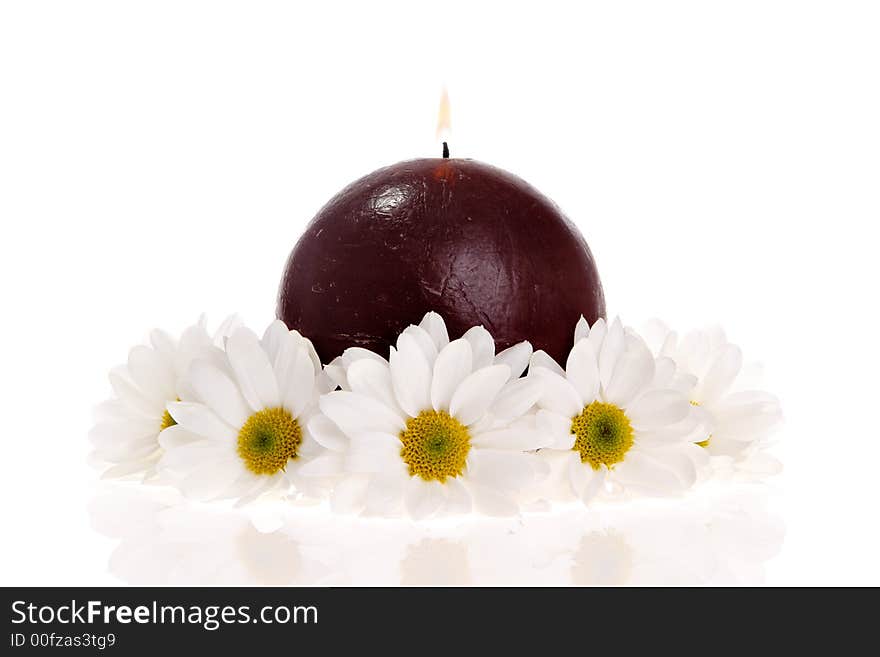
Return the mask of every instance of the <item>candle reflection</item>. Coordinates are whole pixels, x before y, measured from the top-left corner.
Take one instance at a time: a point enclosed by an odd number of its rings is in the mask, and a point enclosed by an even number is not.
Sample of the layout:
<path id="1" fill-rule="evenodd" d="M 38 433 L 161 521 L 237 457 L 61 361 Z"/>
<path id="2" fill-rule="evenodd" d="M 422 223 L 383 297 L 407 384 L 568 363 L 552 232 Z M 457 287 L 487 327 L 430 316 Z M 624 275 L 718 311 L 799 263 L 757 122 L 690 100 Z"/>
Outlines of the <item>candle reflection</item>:
<path id="1" fill-rule="evenodd" d="M 93 501 L 90 509 L 95 529 L 120 541 L 108 560 L 111 574 L 131 584 L 427 585 L 621 585 L 756 584 L 764 580 L 764 563 L 779 551 L 784 533 L 781 522 L 768 509 L 769 489 L 761 484 L 727 484 L 679 499 L 634 501 L 591 509 L 573 505 L 547 513 L 531 513 L 515 519 L 469 517 L 418 524 L 403 520 L 356 518 L 331 514 L 323 505 L 301 507 L 282 504 L 245 509 L 187 503 L 162 488 L 108 484 Z"/>

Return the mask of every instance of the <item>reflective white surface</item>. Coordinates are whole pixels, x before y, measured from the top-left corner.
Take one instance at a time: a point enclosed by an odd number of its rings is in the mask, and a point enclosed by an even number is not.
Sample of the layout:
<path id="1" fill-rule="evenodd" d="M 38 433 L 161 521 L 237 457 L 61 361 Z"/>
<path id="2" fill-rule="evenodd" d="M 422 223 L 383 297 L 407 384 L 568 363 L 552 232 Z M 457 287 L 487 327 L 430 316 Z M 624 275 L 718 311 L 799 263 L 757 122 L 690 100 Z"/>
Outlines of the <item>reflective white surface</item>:
<path id="1" fill-rule="evenodd" d="M 435 585 L 645 585 L 758 584 L 764 582 L 764 564 L 779 551 L 784 535 L 783 522 L 770 511 L 772 490 L 768 485 L 725 482 L 707 486 L 683 498 L 607 504 L 589 510 L 578 504 L 506 519 L 467 516 L 418 524 L 406 520 L 357 518 L 332 514 L 324 505 L 296 506 L 280 503 L 243 509 L 181 501 L 172 490 L 108 483 L 89 505 L 94 528 L 119 542 L 108 556 L 108 571 L 120 581 L 133 584 Z"/>

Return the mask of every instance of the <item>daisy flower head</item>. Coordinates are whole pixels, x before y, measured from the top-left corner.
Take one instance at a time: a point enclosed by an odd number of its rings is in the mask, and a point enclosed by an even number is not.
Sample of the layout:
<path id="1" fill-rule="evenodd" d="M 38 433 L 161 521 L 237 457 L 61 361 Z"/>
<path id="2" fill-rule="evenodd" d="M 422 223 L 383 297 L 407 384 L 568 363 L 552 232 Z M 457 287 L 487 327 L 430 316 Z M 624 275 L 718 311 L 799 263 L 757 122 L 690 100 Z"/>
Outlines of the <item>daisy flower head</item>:
<path id="1" fill-rule="evenodd" d="M 633 492 L 651 495 L 676 493 L 690 487 L 697 477 L 694 455 L 700 451 L 694 444 L 692 408 L 680 390 L 659 384 L 672 378 L 665 375 L 666 363 L 658 363 L 643 340 L 616 320 L 609 325 L 601 318 L 590 328 L 582 317 L 575 330 L 575 343 L 563 369 L 544 352 L 536 352 L 531 359 L 529 375 L 543 381 L 543 392 L 538 402 L 537 427 L 548 436 L 548 448 L 541 453 L 552 461 L 572 493 L 587 504 L 601 493 Z"/>
<path id="2" fill-rule="evenodd" d="M 674 361 L 678 369 L 690 378 L 690 384 L 683 389 L 700 416 L 705 427 L 701 444 L 711 455 L 743 460 L 763 447 L 768 436 L 780 423 L 782 416 L 779 400 L 772 394 L 755 388 L 758 377 L 754 368 L 750 371 L 744 364 L 741 348 L 730 342 L 720 327 L 692 331 L 682 336 L 658 321 L 653 321 L 646 329 L 655 353 Z"/>
<path id="3" fill-rule="evenodd" d="M 94 448 L 89 458 L 104 469 L 104 477 L 118 477 L 137 474 L 150 479 L 156 474 L 156 466 L 162 454 L 159 438 L 161 432 L 176 423 L 165 408 L 169 402 L 194 399 L 194 394 L 184 377 L 193 359 L 219 359 L 221 341 L 238 326 L 241 321 L 234 315 L 224 321 L 212 337 L 207 331 L 205 318 L 185 329 L 178 339 L 159 329 L 150 332 L 148 344 L 136 346 L 130 350 L 126 364 L 113 368 L 108 377 L 115 396 L 101 404 L 95 410 L 96 423 L 89 436 Z"/>
<path id="4" fill-rule="evenodd" d="M 419 326 L 412 325 L 403 331 L 390 351 L 389 360 L 361 356 L 345 364 L 345 387 L 320 398 L 322 416 L 312 423 L 317 441 L 342 453 L 347 477 L 335 488 L 333 503 L 337 510 L 377 515 L 394 515 L 404 511 L 415 520 L 442 513 L 466 513 L 473 509 L 491 515 L 508 515 L 517 513 L 516 492 L 540 473 L 541 463 L 534 455 L 525 453 L 544 444 L 526 415 L 540 395 L 540 381 L 517 378 L 527 365 L 532 346 L 524 342 L 496 355 L 492 336 L 480 326 L 469 330 L 463 337 L 450 341 L 444 321 L 435 313 L 428 313 Z"/>
<path id="5" fill-rule="evenodd" d="M 311 436 L 307 424 L 317 408 L 317 401 L 321 391 L 320 362 L 310 341 L 276 320 L 267 328 L 261 340 L 247 328 L 239 328 L 226 339 L 222 358 L 218 360 L 196 359 L 190 367 L 185 379 L 196 395 L 193 400 L 169 403 L 168 412 L 176 424 L 164 431 L 160 439 L 165 451 L 159 465 L 178 485 L 185 495 L 198 499 L 236 498 L 241 505 L 269 492 L 286 493 L 291 484 L 301 490 L 309 486 L 309 463 L 324 452 Z"/>

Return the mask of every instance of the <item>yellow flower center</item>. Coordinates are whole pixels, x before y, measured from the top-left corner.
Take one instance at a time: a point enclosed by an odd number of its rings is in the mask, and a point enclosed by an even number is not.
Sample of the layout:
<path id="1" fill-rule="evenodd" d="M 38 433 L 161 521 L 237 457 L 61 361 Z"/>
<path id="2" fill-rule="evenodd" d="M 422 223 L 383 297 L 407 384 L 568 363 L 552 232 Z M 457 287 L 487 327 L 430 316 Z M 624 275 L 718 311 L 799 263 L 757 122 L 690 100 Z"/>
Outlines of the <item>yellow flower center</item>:
<path id="1" fill-rule="evenodd" d="M 172 417 L 167 408 L 163 413 L 160 423 L 160 432 L 168 428 L 177 424 L 176 420 Z M 181 401 L 178 396 L 176 399 L 177 402 Z"/>
<path id="2" fill-rule="evenodd" d="M 696 444 L 701 447 L 706 448 L 709 446 L 711 439 L 711 434 L 709 434 L 705 440 L 697 442 Z M 699 407 L 701 403 L 690 399 L 690 405 Z"/>
<path id="3" fill-rule="evenodd" d="M 573 449 L 579 452 L 583 463 L 589 463 L 593 469 L 599 469 L 601 465 L 610 466 L 623 461 L 625 454 L 633 446 L 633 430 L 628 418 L 620 408 L 612 404 L 600 402 L 593 402 L 583 409 L 582 413 L 572 418 L 571 433 L 577 436 Z"/>
<path id="4" fill-rule="evenodd" d="M 168 428 L 177 424 L 177 423 L 166 409 L 162 415 L 160 427 L 160 432 Z"/>
<path id="5" fill-rule="evenodd" d="M 411 476 L 417 475 L 426 481 L 435 480 L 443 482 L 448 477 L 457 477 L 463 472 L 470 447 L 470 436 L 465 426 L 445 411 L 426 410 L 421 412 L 417 417 L 408 419 L 405 430 L 399 436 L 402 443 L 401 456 L 408 467 Z"/>
<path id="6" fill-rule="evenodd" d="M 284 470 L 288 461 L 297 458 L 297 450 L 302 441 L 302 430 L 297 420 L 286 409 L 278 407 L 261 410 L 251 415 L 239 431 L 237 452 L 251 472 L 258 475 L 271 475 Z"/>

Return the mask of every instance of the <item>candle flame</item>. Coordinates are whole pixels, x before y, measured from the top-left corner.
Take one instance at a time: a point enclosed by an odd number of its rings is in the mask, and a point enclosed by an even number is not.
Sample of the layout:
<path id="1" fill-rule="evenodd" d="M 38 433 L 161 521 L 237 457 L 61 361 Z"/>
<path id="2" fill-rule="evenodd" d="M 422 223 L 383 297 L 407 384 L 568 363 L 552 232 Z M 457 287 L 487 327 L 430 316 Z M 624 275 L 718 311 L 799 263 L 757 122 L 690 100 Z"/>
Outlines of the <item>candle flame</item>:
<path id="1" fill-rule="evenodd" d="M 438 141 L 448 137 L 451 130 L 451 109 L 449 97 L 447 89 L 444 86 L 439 106 L 436 133 L 436 137 Z"/>

